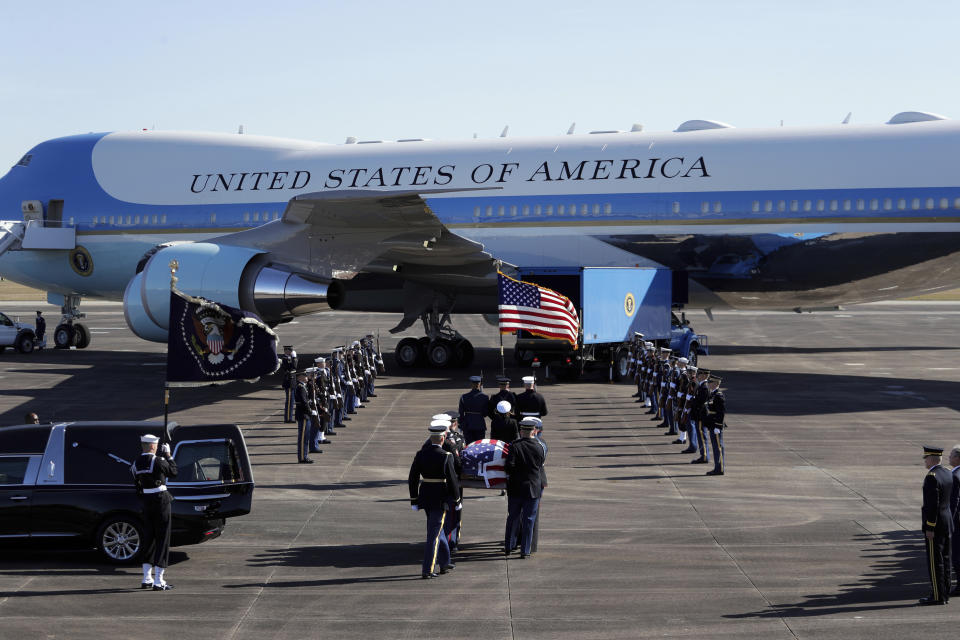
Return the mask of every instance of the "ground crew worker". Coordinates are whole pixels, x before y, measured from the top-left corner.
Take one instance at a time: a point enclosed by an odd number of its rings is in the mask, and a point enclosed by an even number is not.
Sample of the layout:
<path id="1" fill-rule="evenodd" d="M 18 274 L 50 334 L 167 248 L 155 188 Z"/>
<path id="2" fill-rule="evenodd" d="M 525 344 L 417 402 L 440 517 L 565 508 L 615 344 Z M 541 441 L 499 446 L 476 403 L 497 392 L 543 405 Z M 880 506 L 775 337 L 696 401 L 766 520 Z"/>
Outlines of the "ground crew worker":
<path id="1" fill-rule="evenodd" d="M 917 603 L 922 606 L 947 604 L 949 598 L 949 586 L 946 573 L 950 565 L 950 537 L 953 531 L 950 509 L 953 486 L 952 474 L 944 467 L 940 465 L 943 448 L 925 446 L 923 452 L 924 464 L 928 470 L 923 483 L 922 528 L 924 533 L 928 570 L 932 588 L 929 596 L 921 598 Z"/>
<path id="2" fill-rule="evenodd" d="M 408 477 L 408 487 L 413 511 L 423 510 L 427 517 L 427 534 L 422 567 L 422 579 L 436 578 L 438 574 L 444 574 L 455 567 L 451 562 L 448 540 L 443 533 L 448 502 L 454 501 L 454 510 L 460 510 L 460 489 L 452 454 L 442 448 L 447 426 L 439 421 L 439 425 L 429 427 L 430 443 L 422 447 L 415 456 Z"/>
<path id="3" fill-rule="evenodd" d="M 44 338 L 46 326 L 46 322 L 42 315 L 42 311 L 38 310 L 36 311 L 35 330 L 35 342 L 38 349 L 44 348 L 45 344 Z"/>
<path id="4" fill-rule="evenodd" d="M 461 396 L 459 404 L 459 424 L 465 439 L 468 444 L 476 440 L 484 440 L 486 433 L 486 424 L 485 417 L 488 411 L 489 397 L 481 391 L 482 385 L 482 377 L 472 375 L 469 379 L 471 383 L 471 390 Z"/>
<path id="5" fill-rule="evenodd" d="M 164 444 L 157 456 L 159 437 L 148 434 L 140 438 L 142 453 L 130 467 L 143 511 L 143 516 L 150 539 L 150 546 L 144 558 L 151 561 L 142 563 L 143 575 L 140 589 L 150 589 L 157 591 L 171 590 L 173 586 L 166 583 L 164 573 L 168 565 L 171 534 L 171 507 L 172 499 L 167 490 L 166 483 L 167 477 L 177 477 L 177 465 L 171 457 L 169 444 Z"/>

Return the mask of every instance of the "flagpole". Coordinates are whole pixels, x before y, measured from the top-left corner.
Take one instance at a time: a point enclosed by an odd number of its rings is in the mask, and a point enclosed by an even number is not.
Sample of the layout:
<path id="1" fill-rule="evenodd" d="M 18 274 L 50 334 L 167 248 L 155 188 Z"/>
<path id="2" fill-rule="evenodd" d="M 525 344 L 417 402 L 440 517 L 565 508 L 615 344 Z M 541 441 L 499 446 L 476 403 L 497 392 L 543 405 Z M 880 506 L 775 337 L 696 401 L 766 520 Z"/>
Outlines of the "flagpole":
<path id="1" fill-rule="evenodd" d="M 164 414 L 164 420 L 163 437 L 162 442 L 165 442 L 168 435 L 168 425 L 169 407 L 170 393 L 168 383 L 165 379 L 164 384 L 164 394 L 163 398 Z M 178 280 L 176 273 L 179 268 L 179 260 L 173 259 L 168 264 L 170 271 L 170 284 L 171 292 L 176 291 L 176 284 Z M 167 329 L 172 330 L 172 326 Z"/>
<path id="2" fill-rule="evenodd" d="M 501 330 L 500 332 L 498 327 L 498 331 L 500 340 L 500 347 L 501 369 L 501 376 L 505 376 L 505 362 L 504 355 L 503 334 Z"/>

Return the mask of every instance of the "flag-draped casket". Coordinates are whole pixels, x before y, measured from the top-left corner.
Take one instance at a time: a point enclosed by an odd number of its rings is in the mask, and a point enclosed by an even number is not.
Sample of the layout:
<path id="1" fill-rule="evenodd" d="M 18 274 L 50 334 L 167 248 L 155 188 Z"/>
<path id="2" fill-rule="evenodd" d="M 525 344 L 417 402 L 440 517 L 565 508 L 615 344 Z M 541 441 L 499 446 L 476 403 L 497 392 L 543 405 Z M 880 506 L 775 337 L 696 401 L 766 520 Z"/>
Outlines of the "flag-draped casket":
<path id="1" fill-rule="evenodd" d="M 461 476 L 461 484 L 466 487 L 492 489 L 500 490 L 505 488 L 507 478 L 504 466 L 509 449 L 509 443 L 500 440 L 482 439 L 468 444 L 461 452 L 462 471 Z"/>

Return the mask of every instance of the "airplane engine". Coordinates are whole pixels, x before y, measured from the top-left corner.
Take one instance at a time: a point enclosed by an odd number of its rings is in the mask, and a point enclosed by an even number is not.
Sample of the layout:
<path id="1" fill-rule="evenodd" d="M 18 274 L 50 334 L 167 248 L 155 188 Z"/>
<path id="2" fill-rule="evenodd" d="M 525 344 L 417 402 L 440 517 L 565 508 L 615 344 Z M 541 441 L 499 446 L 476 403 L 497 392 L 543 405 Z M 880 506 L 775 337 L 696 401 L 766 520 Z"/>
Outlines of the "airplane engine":
<path id="1" fill-rule="evenodd" d="M 182 292 L 255 313 L 268 325 L 275 325 L 301 315 L 329 310 L 327 299 L 330 282 L 313 276 L 294 273 L 279 265 L 273 265 L 270 254 L 257 249 L 205 242 L 177 244 L 160 248 L 146 259 L 142 270 L 129 281 L 124 294 L 124 314 L 128 325 L 135 334 L 144 339 L 165 342 L 169 325 L 170 261 L 178 260 L 177 288 Z"/>

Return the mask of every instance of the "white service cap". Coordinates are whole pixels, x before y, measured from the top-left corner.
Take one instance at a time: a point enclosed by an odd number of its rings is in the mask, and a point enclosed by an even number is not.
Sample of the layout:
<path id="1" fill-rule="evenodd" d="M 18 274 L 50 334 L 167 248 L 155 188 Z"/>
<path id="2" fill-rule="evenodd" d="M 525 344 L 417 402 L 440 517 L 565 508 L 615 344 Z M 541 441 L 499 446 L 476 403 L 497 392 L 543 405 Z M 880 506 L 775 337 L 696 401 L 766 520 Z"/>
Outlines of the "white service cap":
<path id="1" fill-rule="evenodd" d="M 496 410 L 500 413 L 507 414 L 511 409 L 511 402 L 504 400 L 501 401 L 496 404 Z"/>
<path id="2" fill-rule="evenodd" d="M 159 443 L 159 437 L 150 434 L 146 434 L 140 437 L 141 443 L 152 444 Z"/>
<path id="3" fill-rule="evenodd" d="M 522 382 L 525 384 L 532 384 L 536 381 L 534 376 L 526 376 L 522 378 Z"/>
<path id="4" fill-rule="evenodd" d="M 431 434 L 441 434 L 446 432 L 450 426 L 450 421 L 434 420 L 430 424 L 428 429 Z"/>

